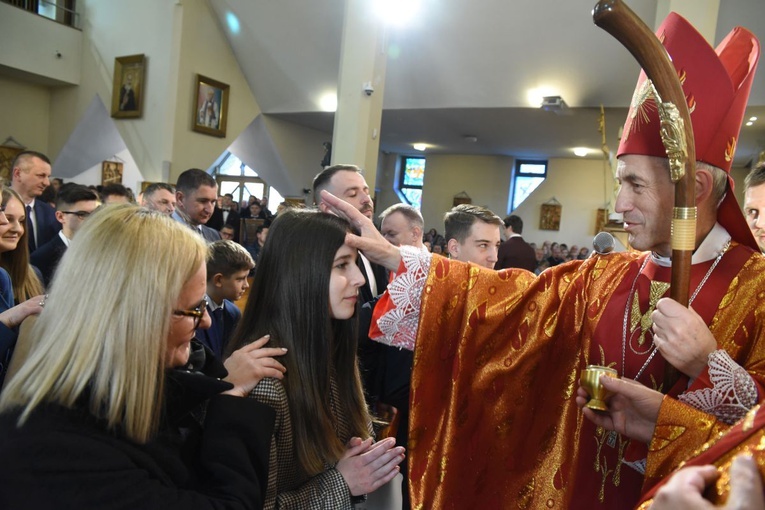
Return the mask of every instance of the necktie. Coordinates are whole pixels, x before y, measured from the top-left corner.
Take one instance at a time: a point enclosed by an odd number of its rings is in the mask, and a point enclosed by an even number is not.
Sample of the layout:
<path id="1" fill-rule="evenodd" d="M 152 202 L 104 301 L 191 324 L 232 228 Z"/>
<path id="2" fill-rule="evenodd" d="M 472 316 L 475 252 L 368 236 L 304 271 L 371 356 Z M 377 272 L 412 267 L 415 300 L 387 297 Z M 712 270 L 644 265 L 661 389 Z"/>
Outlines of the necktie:
<path id="1" fill-rule="evenodd" d="M 26 214 L 28 234 L 30 252 L 35 251 L 36 247 L 34 224 L 31 213 L 31 205 L 26 205 Z"/>
<path id="2" fill-rule="evenodd" d="M 223 319 L 223 306 L 214 310 L 211 315 L 212 321 L 210 330 L 213 344 L 214 345 L 213 350 L 222 361 L 223 352 L 225 348 L 224 328 Z"/>

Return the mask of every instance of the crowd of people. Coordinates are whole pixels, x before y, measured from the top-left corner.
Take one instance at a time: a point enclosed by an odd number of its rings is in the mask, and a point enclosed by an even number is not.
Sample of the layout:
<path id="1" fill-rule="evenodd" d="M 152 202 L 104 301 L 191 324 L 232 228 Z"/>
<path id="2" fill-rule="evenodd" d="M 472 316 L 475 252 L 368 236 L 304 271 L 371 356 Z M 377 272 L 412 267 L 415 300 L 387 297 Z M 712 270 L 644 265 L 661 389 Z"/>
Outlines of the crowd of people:
<path id="1" fill-rule="evenodd" d="M 758 408 L 765 388 L 762 287 L 765 283 L 765 260 L 761 252 L 759 186 L 765 183 L 765 165 L 754 169 L 747 180 L 745 216 L 731 191 L 729 141 L 738 136 L 759 48 L 750 32 L 736 29 L 715 52 L 685 20 L 672 13 L 660 29 L 663 44 L 686 73 L 683 86 L 693 91 L 697 211 L 688 308 L 668 297 L 671 268 L 673 188 L 656 112 L 646 108 L 642 130 L 627 122 L 618 153 L 616 204 L 634 251 L 601 253 L 559 243 L 526 243 L 520 216 L 501 217 L 483 207 L 462 203 L 444 214 L 444 235 L 425 230 L 421 213 L 411 205 L 395 204 L 375 217 L 374 201 L 361 169 L 349 163 L 326 167 L 313 178 L 314 208 L 296 209 L 282 203 L 272 215 L 265 199 L 236 204 L 206 171 L 193 168 L 180 173 L 175 184 L 154 183 L 133 201 L 126 189 L 111 185 L 100 190 L 62 181 L 48 200 L 52 164 L 44 154 L 27 150 L 16 157 L 0 209 L 0 508 L 290 509 L 348 509 L 364 507 L 367 496 L 392 488 L 405 508 L 710 508 L 716 503 L 763 510 L 765 414 Z M 601 413 L 586 407 L 591 396 L 577 379 L 587 365 L 609 366 L 619 376 L 600 381 L 612 395 Z M 254 240 L 242 237 L 240 219 L 260 220 Z M 641 74 L 636 95 L 647 102 L 645 79 Z M 233 304 L 251 288 L 243 311 Z"/>

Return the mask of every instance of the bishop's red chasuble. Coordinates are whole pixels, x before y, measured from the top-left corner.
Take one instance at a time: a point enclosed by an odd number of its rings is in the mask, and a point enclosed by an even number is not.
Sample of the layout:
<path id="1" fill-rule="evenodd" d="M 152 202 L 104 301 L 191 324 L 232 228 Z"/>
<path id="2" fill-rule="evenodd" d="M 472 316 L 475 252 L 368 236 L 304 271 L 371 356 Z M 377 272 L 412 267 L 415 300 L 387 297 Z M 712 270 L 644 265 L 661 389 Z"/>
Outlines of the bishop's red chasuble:
<path id="1" fill-rule="evenodd" d="M 483 508 L 630 508 L 639 501 L 646 465 L 647 447 L 596 427 L 582 417 L 574 401 L 580 372 L 589 364 L 612 366 L 623 377 L 633 378 L 650 387 L 662 389 L 664 362 L 660 354 L 653 352 L 650 322 L 646 320 L 659 298 L 666 294 L 671 271 L 654 263 L 649 254 L 615 253 L 553 267 L 537 277 L 523 270 L 492 271 L 434 256 L 422 270 L 425 280 L 421 295 L 405 285 L 397 298 L 395 285 L 375 311 L 380 326 L 387 321 L 416 331 L 409 440 L 410 488 L 414 508 L 464 509 Z M 705 413 L 729 412 L 736 420 L 755 404 L 765 380 L 765 348 L 762 330 L 765 313 L 765 257 L 734 242 L 722 257 L 693 265 L 691 284 L 694 309 L 705 319 L 717 340 L 722 366 L 730 360 L 731 369 L 710 367 L 696 380 L 681 379 L 670 393 L 697 396 L 688 403 L 702 407 Z M 746 379 L 737 393 L 726 386 L 731 370 L 742 370 Z M 667 405 L 690 410 L 688 405 L 672 398 Z M 401 315 L 385 313 L 395 307 L 405 310 Z M 412 313 L 419 314 L 414 324 L 409 322 Z M 393 345 L 408 344 L 394 338 Z M 685 440 L 678 438 L 676 452 Z"/>

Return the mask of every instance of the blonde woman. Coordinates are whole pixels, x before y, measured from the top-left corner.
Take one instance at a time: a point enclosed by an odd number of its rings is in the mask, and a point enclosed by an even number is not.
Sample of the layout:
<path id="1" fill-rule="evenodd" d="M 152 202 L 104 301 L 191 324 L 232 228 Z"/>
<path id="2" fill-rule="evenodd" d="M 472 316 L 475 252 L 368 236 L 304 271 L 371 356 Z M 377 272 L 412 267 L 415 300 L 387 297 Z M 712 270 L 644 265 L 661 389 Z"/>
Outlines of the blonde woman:
<path id="1" fill-rule="evenodd" d="M 246 396 L 263 375 L 280 377 L 258 363 L 275 349 L 259 349 L 267 339 L 259 339 L 250 349 L 237 351 L 227 362 L 230 383 L 219 379 L 227 372 L 191 345 L 196 327 L 210 325 L 204 302 L 206 246 L 192 231 L 162 215 L 127 205 L 108 207 L 90 217 L 63 258 L 42 314 L 32 328 L 33 348 L 18 372 L 8 381 L 0 398 L 0 508 L 196 509 L 201 508 L 260 508 L 267 478 L 267 459 L 274 412 Z M 195 418 L 202 404 L 209 399 L 203 428 Z"/>

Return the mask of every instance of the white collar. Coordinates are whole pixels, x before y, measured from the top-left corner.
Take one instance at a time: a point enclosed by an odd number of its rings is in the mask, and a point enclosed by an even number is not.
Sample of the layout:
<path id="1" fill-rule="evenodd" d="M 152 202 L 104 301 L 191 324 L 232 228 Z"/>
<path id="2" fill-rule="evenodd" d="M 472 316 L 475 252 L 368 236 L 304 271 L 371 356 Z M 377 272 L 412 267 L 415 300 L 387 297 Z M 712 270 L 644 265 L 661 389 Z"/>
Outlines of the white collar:
<path id="1" fill-rule="evenodd" d="M 726 245 L 732 238 L 725 228 L 718 223 L 716 223 L 699 246 L 692 255 L 692 264 L 702 263 L 716 258 Z M 651 256 L 653 261 L 658 265 L 664 267 L 671 267 L 671 261 L 670 257 L 664 257 L 652 252 Z"/>
<path id="2" fill-rule="evenodd" d="M 59 236 L 64 244 L 68 247 L 70 246 L 70 244 L 71 240 L 68 238 L 66 236 L 63 231 L 64 230 L 60 230 L 58 233 Z"/>

